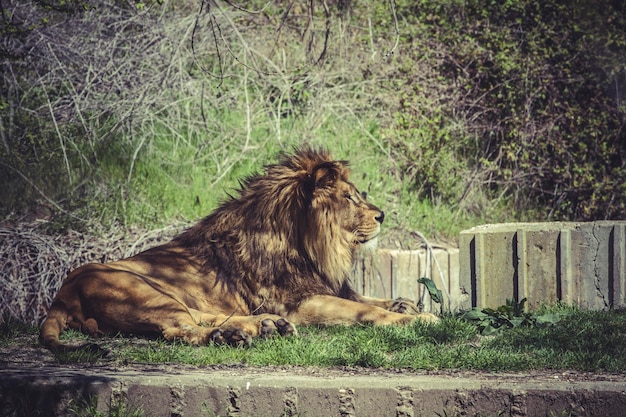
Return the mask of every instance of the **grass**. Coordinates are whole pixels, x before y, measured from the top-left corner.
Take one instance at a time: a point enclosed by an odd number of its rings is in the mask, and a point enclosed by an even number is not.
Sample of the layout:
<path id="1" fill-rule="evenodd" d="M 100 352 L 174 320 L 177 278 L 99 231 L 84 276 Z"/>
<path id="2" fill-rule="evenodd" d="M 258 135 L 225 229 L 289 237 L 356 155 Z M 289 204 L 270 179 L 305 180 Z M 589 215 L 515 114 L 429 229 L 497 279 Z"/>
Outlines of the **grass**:
<path id="1" fill-rule="evenodd" d="M 128 403 L 129 401 L 121 398 L 111 400 L 107 407 L 107 411 L 100 410 L 98 406 L 96 397 L 91 397 L 89 400 L 77 401 L 70 400 L 67 412 L 70 417 L 144 417 L 145 413 L 141 407 Z"/>
<path id="2" fill-rule="evenodd" d="M 152 138 L 144 144 L 130 172 L 120 171 L 119 161 L 112 157 L 100 167 L 102 178 L 107 178 L 108 184 L 116 184 L 111 178 L 118 178 L 116 186 L 109 185 L 111 194 L 105 194 L 106 203 L 99 199 L 94 200 L 98 207 L 88 207 L 85 217 L 97 212 L 101 223 L 119 221 L 126 225 L 139 225 L 146 228 L 161 227 L 177 220 L 193 221 L 205 216 L 238 187 L 240 179 L 261 171 L 264 165 L 276 162 L 279 153 L 305 143 L 330 149 L 336 158 L 349 160 L 352 168 L 351 179 L 361 191 L 367 191 L 370 200 L 386 211 L 386 222 L 382 235 L 411 247 L 410 231 L 421 231 L 424 235 L 454 242 L 460 231 L 491 219 L 500 220 L 496 214 L 476 214 L 434 201 L 418 198 L 412 183 L 400 180 L 393 160 L 386 154 L 377 134 L 375 122 L 371 121 L 369 126 L 361 126 L 349 116 L 342 118 L 329 116 L 325 122 L 312 128 L 302 119 L 289 120 L 282 129 L 283 140 L 279 141 L 271 133 L 270 120 L 256 120 L 257 127 L 247 143 L 244 138 L 246 133 L 239 127 L 244 122 L 242 114 L 221 120 L 224 130 L 232 132 L 232 141 L 221 146 L 210 145 L 206 147 L 206 140 L 194 134 L 190 137 L 175 135 L 163 127 L 145 133 Z M 127 175 L 130 181 L 123 181 Z"/>
<path id="3" fill-rule="evenodd" d="M 475 325 L 458 317 L 449 315 L 436 325 L 415 324 L 407 327 L 381 327 L 367 326 L 319 328 L 310 326 L 300 328 L 298 337 L 284 338 L 256 339 L 250 348 L 234 348 L 226 346 L 194 346 L 157 339 L 122 337 L 103 338 L 97 342 L 112 353 L 103 360 L 124 363 L 172 363 L 196 366 L 227 365 L 344 367 L 395 368 L 413 370 L 462 370 L 504 372 L 517 372 L 536 370 L 570 370 L 596 372 L 626 372 L 626 315 L 625 311 L 611 312 L 586 311 L 558 306 L 547 310 L 563 317 L 557 324 L 539 328 L 520 327 L 503 331 L 494 336 L 480 336 Z M 102 358 L 81 352 L 57 356 L 57 361 L 64 363 L 83 362 L 100 362 Z M 33 334 L 33 329 L 21 328 L 12 332 L 3 331 L 0 346 L 7 346 L 7 337 L 17 341 L 15 334 Z M 67 339 L 86 338 L 78 332 L 68 332 L 63 336 Z"/>
<path id="4" fill-rule="evenodd" d="M 159 227 L 178 221 L 193 221 L 205 216 L 238 187 L 240 179 L 261 171 L 264 165 L 276 162 L 279 153 L 305 143 L 330 149 L 336 158 L 350 160 L 352 168 L 352 179 L 359 189 L 368 193 L 370 200 L 381 207 L 387 214 L 383 234 L 410 247 L 409 231 L 417 230 L 428 236 L 453 241 L 461 230 L 485 221 L 485 214 L 478 215 L 443 204 L 418 198 L 411 183 L 401 181 L 393 161 L 385 152 L 385 146 L 380 141 L 374 120 L 362 127 L 352 116 L 330 116 L 313 128 L 303 118 L 286 120 L 280 130 L 284 137 L 280 142 L 272 132 L 276 129 L 269 119 L 254 120 L 257 127 L 250 133 L 250 141 L 246 140 L 247 133 L 240 126 L 246 122 L 242 112 L 233 111 L 221 120 L 221 130 L 228 131 L 231 139 L 218 145 L 195 132 L 189 132 L 188 126 L 162 126 L 158 120 L 144 136 L 151 138 L 140 145 L 135 144 L 124 150 L 113 147 L 102 156 L 97 177 L 102 178 L 102 193 L 91 200 L 81 216 L 90 219 L 91 223 L 100 225 L 118 222 L 124 225 L 138 225 L 148 229 Z M 133 161 L 119 158 L 120 154 L 134 154 L 138 157 Z"/>

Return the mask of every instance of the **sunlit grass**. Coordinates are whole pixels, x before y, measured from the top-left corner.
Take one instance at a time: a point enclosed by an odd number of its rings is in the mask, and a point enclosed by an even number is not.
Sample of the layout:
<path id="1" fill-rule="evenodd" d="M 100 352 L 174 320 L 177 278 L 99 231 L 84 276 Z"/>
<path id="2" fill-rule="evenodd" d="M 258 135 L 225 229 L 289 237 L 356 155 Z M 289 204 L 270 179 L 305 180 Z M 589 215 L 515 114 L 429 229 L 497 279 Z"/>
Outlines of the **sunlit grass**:
<path id="1" fill-rule="evenodd" d="M 290 366 L 394 368 L 417 370 L 475 370 L 501 372 L 540 370 L 573 370 L 599 372 L 626 372 L 626 312 L 585 311 L 560 306 L 545 310 L 563 314 L 557 325 L 539 328 L 516 328 L 503 331 L 494 336 L 480 336 L 474 324 L 453 316 L 447 316 L 437 325 L 416 324 L 404 327 L 355 326 L 351 327 L 300 327 L 298 336 L 286 338 L 255 339 L 250 348 L 235 348 L 227 346 L 192 346 L 179 342 L 169 342 L 159 339 L 120 336 L 92 340 L 76 332 L 65 333 L 64 340 L 96 342 L 110 353 L 105 357 L 81 354 L 77 352 L 56 356 L 60 363 L 94 363 L 102 362 L 183 364 L 197 366 L 225 365 Z M 7 346 L 12 343 L 24 343 L 24 336 L 29 335 L 31 344 L 36 336 L 32 328 L 18 327 L 9 332 L 3 331 L 0 346 Z"/>
<path id="2" fill-rule="evenodd" d="M 246 132 L 241 130 L 241 125 L 245 123 L 244 112 L 232 112 L 219 122 L 228 133 L 228 139 L 219 140 L 217 145 L 214 138 L 210 140 L 180 125 L 175 133 L 171 127 L 155 124 L 145 134 L 147 139 L 141 146 L 134 162 L 124 161 L 125 169 L 120 169 L 120 160 L 114 157 L 102 159 L 101 178 L 107 178 L 108 189 L 87 208 L 90 213 L 96 212 L 102 225 L 116 221 L 126 225 L 138 225 L 147 229 L 163 227 L 178 221 L 194 221 L 207 215 L 229 196 L 235 194 L 242 179 L 262 171 L 264 165 L 275 163 L 281 152 L 290 152 L 297 146 L 307 145 L 328 148 L 335 158 L 349 160 L 351 166 L 351 179 L 360 190 L 368 193 L 368 199 L 385 211 L 386 215 L 383 236 L 395 236 L 394 241 L 409 247 L 416 243 L 410 239 L 410 231 L 418 231 L 430 238 L 454 241 L 461 230 L 497 218 L 487 213 L 474 214 L 469 211 L 419 198 L 413 184 L 403 181 L 393 159 L 386 153 L 388 145 L 378 135 L 375 121 L 364 123 L 332 116 L 326 117 L 324 122 L 312 128 L 305 119 L 286 119 L 281 127 L 282 140 L 276 139 L 276 129 L 271 120 L 258 116 L 257 126 L 246 140 Z"/>

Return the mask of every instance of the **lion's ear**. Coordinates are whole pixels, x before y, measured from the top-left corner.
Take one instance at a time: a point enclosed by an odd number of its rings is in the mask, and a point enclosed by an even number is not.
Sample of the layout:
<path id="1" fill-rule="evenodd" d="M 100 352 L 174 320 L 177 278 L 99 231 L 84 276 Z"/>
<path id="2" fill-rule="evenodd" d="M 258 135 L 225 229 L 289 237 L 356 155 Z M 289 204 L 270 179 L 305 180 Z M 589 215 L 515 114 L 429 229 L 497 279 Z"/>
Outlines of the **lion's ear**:
<path id="1" fill-rule="evenodd" d="M 327 188 L 334 186 L 337 180 L 341 174 L 340 167 L 336 163 L 332 162 L 326 162 L 316 165 L 313 170 L 312 177 L 314 181 L 314 189 Z"/>

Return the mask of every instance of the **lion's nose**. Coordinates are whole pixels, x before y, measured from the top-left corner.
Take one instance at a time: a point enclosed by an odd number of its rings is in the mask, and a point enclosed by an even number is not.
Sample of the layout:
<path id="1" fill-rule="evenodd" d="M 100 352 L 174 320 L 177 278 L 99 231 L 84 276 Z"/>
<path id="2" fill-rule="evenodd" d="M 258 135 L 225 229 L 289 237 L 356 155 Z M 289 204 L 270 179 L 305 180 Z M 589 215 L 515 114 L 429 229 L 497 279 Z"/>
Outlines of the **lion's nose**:
<path id="1" fill-rule="evenodd" d="M 379 222 L 381 224 L 383 223 L 384 219 L 385 216 L 383 211 L 381 211 L 378 216 L 375 217 L 375 220 Z"/>

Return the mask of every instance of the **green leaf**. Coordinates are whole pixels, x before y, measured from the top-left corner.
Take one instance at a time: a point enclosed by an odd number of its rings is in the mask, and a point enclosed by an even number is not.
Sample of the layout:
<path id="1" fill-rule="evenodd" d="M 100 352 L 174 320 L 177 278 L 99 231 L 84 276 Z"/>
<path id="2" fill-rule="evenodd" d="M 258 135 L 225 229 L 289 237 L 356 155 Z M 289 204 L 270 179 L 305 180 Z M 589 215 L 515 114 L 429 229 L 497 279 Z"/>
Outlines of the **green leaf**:
<path id="1" fill-rule="evenodd" d="M 544 315 L 537 316 L 536 319 L 537 324 L 542 324 L 540 325 L 547 324 L 554 325 L 558 323 L 562 317 L 558 314 L 542 314 Z"/>
<path id="2" fill-rule="evenodd" d="M 526 321 L 526 319 L 521 317 L 517 317 L 509 320 L 509 321 L 512 325 L 512 327 L 519 327 L 523 325 Z"/>
<path id="3" fill-rule="evenodd" d="M 424 284 L 428 291 L 432 300 L 437 303 L 441 304 L 443 301 L 442 291 L 437 288 L 435 284 L 431 279 L 424 277 L 418 279 L 418 283 Z"/>
<path id="4" fill-rule="evenodd" d="M 491 308 L 485 308 L 481 310 L 481 311 L 490 317 L 500 317 L 502 314 L 502 312 L 498 310 L 495 310 Z"/>
<path id="5" fill-rule="evenodd" d="M 501 328 L 497 328 L 492 326 L 491 324 L 487 324 L 481 333 L 484 336 L 488 336 L 497 334 L 500 332 Z"/>
<path id="6" fill-rule="evenodd" d="M 475 308 L 465 313 L 462 317 L 464 320 L 473 321 L 481 321 L 489 318 L 489 315 L 484 313 L 482 310 Z"/>

